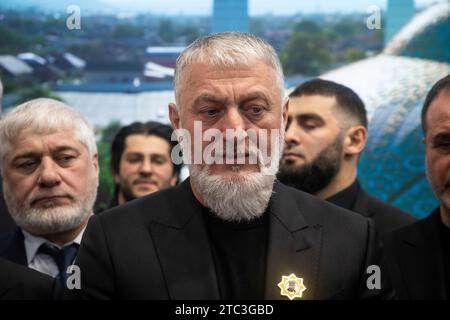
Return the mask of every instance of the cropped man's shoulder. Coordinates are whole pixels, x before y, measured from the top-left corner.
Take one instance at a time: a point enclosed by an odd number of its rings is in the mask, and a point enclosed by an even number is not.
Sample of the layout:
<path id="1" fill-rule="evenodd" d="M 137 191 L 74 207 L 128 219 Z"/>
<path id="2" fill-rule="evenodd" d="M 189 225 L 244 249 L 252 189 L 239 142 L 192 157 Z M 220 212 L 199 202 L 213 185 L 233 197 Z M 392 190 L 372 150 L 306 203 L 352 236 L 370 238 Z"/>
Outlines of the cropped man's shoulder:
<path id="1" fill-rule="evenodd" d="M 367 195 L 368 203 L 370 214 L 374 215 L 378 215 L 389 220 L 389 223 L 397 227 L 406 226 L 418 220 L 411 215 L 392 205 L 386 202 L 380 200 L 368 194 Z"/>
<path id="2" fill-rule="evenodd" d="M 152 216 L 158 215 L 161 211 L 166 212 L 172 201 L 174 201 L 175 192 L 175 188 L 171 187 L 131 201 L 126 203 L 109 209 L 98 214 L 97 215 L 102 222 L 113 221 L 119 223 L 128 221 L 145 220 L 151 220 Z"/>
<path id="3" fill-rule="evenodd" d="M 326 224 L 326 225 L 335 223 L 353 225 L 351 224 L 367 225 L 367 218 L 348 210 L 335 205 L 327 201 L 315 196 L 297 189 L 283 185 L 283 189 L 295 200 L 302 214 L 306 216 L 307 220 L 314 221 L 321 224 Z"/>

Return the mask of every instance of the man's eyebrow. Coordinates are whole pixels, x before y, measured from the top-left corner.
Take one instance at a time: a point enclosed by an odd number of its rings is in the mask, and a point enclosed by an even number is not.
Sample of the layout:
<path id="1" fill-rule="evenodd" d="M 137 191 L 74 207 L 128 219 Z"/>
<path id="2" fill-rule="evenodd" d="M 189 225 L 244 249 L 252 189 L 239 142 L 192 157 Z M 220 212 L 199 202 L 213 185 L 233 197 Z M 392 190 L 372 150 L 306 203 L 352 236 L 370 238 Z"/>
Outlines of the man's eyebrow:
<path id="1" fill-rule="evenodd" d="M 73 151 L 79 153 L 79 150 L 76 148 L 69 146 L 62 146 L 58 147 L 53 150 L 52 149 L 52 153 L 58 153 L 66 151 Z"/>
<path id="2" fill-rule="evenodd" d="M 313 113 L 301 113 L 303 114 L 299 114 L 295 115 L 295 119 L 300 120 L 317 120 L 324 121 L 324 120 L 320 115 Z"/>
<path id="3" fill-rule="evenodd" d="M 42 153 L 31 151 L 27 151 L 20 153 L 14 156 L 12 160 L 12 162 L 14 162 L 22 159 L 35 158 L 40 156 L 41 154 Z"/>
<path id="4" fill-rule="evenodd" d="M 442 132 L 437 134 L 431 139 L 435 142 L 439 140 L 450 140 L 450 132 Z"/>
<path id="5" fill-rule="evenodd" d="M 215 96 L 211 94 L 207 93 L 202 93 L 204 94 L 201 94 L 197 97 L 194 100 L 192 105 L 195 107 L 201 102 L 210 102 L 216 104 L 220 104 L 225 105 L 227 101 L 227 99 L 226 98 L 222 99 Z"/>
<path id="6" fill-rule="evenodd" d="M 254 91 L 256 92 L 252 92 L 245 95 L 240 99 L 240 103 L 243 104 L 253 100 L 257 100 L 259 99 L 265 101 L 265 103 L 269 106 L 270 106 L 274 103 L 273 102 L 264 92 L 258 91 Z"/>

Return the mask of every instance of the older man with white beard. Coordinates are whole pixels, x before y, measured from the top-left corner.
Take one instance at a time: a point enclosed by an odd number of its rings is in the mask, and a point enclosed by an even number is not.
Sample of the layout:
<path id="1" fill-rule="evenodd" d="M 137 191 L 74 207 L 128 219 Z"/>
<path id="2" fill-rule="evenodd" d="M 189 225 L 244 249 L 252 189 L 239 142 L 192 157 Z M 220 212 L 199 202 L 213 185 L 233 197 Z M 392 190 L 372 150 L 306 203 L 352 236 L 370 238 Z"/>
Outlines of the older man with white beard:
<path id="1" fill-rule="evenodd" d="M 289 105 L 284 97 L 283 76 L 279 60 L 273 48 L 260 38 L 244 33 L 227 32 L 200 38 L 183 51 L 177 61 L 174 81 L 176 103 L 169 104 L 169 115 L 183 151 L 183 158 L 190 168 L 190 177 L 178 186 L 154 193 L 110 210 L 92 218 L 89 223 L 76 262 L 82 271 L 81 290 L 70 291 L 74 298 L 101 299 L 349 299 L 381 297 L 388 289 L 386 285 L 366 282 L 368 266 L 377 263 L 375 231 L 371 221 L 275 181 Z M 172 153 L 172 161 L 179 161 L 179 154 Z"/>
<path id="2" fill-rule="evenodd" d="M 99 171 L 95 136 L 92 128 L 82 115 L 63 103 L 52 99 L 37 99 L 25 103 L 15 108 L 0 120 L 0 167 L 3 178 L 3 187 L 6 204 L 13 219 L 19 228 L 13 234 L 2 239 L 0 243 L 0 256 L 59 279 L 64 286 L 68 277 L 67 267 L 73 263 L 85 228 L 92 213 L 97 192 Z"/>

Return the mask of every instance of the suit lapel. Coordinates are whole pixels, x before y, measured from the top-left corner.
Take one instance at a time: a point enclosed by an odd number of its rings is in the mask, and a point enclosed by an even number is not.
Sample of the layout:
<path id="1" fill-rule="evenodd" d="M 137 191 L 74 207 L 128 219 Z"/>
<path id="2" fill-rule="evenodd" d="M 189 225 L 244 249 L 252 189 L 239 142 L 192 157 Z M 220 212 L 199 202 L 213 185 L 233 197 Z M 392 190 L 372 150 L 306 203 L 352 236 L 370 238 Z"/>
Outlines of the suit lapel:
<path id="1" fill-rule="evenodd" d="M 311 226 L 307 224 L 302 213 L 302 208 L 299 208 L 283 185 L 276 181 L 274 188 L 274 194 L 268 211 L 269 215 L 269 233 L 267 259 L 266 276 L 265 299 L 288 299 L 281 296 L 281 290 L 277 284 L 282 280 L 282 276 L 287 276 L 293 273 L 298 277 L 302 278 L 306 289 L 302 295 L 302 299 L 315 299 L 317 288 L 319 259 L 322 230 L 321 226 Z"/>
<path id="2" fill-rule="evenodd" d="M 191 190 L 189 179 L 185 180 L 182 184 L 176 187 L 174 199 L 179 199 L 171 205 L 171 210 L 162 213 L 166 216 L 150 224 L 150 231 L 160 262 L 170 299 L 220 299 L 214 263 L 210 248 L 209 241 L 201 213 L 202 209 Z"/>
<path id="3" fill-rule="evenodd" d="M 422 225 L 421 232 L 417 232 L 403 240 L 403 254 L 405 258 L 401 260 L 405 262 L 402 268 L 405 279 L 411 279 L 418 278 L 422 280 L 418 281 L 408 281 L 408 291 L 418 293 L 425 299 L 446 299 L 447 297 L 445 282 L 445 275 L 442 242 L 439 236 L 440 223 L 439 209 L 431 214 L 432 215 L 424 220 Z M 413 261 L 408 257 L 414 257 Z"/>

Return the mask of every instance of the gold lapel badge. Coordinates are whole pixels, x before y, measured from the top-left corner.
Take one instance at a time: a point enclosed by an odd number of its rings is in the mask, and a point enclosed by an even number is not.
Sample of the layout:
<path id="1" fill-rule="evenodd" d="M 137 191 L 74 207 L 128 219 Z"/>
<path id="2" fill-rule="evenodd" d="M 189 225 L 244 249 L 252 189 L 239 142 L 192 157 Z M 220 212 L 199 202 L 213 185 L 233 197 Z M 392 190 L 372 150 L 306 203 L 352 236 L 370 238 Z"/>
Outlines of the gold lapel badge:
<path id="1" fill-rule="evenodd" d="M 307 289 L 303 283 L 303 278 L 300 278 L 296 277 L 296 275 L 292 273 L 288 276 L 282 276 L 282 279 L 280 283 L 278 283 L 278 286 L 281 290 L 281 295 L 283 296 L 287 296 L 291 301 L 295 298 L 302 298 L 302 293 Z"/>

